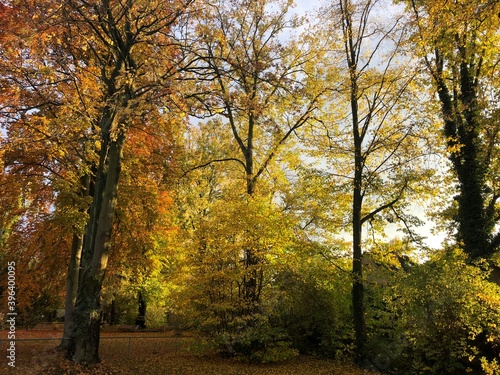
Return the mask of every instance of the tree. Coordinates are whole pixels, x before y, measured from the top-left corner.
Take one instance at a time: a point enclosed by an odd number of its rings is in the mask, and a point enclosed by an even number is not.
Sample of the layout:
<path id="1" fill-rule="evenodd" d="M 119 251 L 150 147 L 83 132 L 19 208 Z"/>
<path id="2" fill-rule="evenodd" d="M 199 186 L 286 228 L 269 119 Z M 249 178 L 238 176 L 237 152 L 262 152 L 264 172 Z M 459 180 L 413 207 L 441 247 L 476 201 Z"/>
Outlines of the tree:
<path id="1" fill-rule="evenodd" d="M 74 73 L 76 66 L 67 63 L 72 57 L 67 53 L 62 53 L 60 46 L 63 28 L 49 23 L 45 15 L 52 13 L 59 6 L 48 1 L 43 4 L 27 2 L 21 6 L 13 1 L 4 6 L 2 24 L 11 26 L 2 33 L 2 50 L 0 63 L 2 95 L 3 101 L 0 114 L 7 137 L 2 142 L 6 175 L 18 179 L 23 188 L 19 190 L 19 197 L 12 202 L 23 202 L 24 214 L 17 224 L 20 230 L 23 226 L 42 231 L 50 227 L 53 232 L 62 234 L 72 227 L 74 234 L 73 249 L 78 252 L 80 233 L 85 221 L 81 214 L 85 210 L 87 202 L 81 195 L 80 181 L 86 173 L 85 164 L 81 162 L 88 153 L 84 127 L 81 120 L 81 112 L 77 115 L 74 110 L 76 92 L 73 84 L 76 80 Z M 42 233 L 25 230 L 25 242 L 30 243 L 32 239 L 47 237 Z M 40 256 L 41 260 L 54 250 L 44 247 Z M 45 262 L 44 272 L 50 273 L 49 262 Z M 11 253 L 21 254 L 11 243 Z M 40 209 L 38 216 L 32 214 Z M 56 208 L 52 214 L 50 208 Z M 10 184 L 11 189 L 16 185 Z"/>
<path id="2" fill-rule="evenodd" d="M 237 146 L 236 153 L 212 160 L 207 160 L 203 165 L 224 161 L 234 163 L 243 171 L 245 192 L 252 197 L 257 193 L 257 183 L 295 133 L 313 117 L 321 92 L 306 89 L 308 79 L 307 66 L 315 57 L 308 46 L 292 41 L 284 43 L 281 39 L 300 25 L 300 19 L 287 15 L 293 2 L 289 0 L 269 1 L 222 1 L 212 4 L 206 3 L 202 18 L 196 20 L 193 27 L 200 40 L 189 48 L 188 53 L 193 56 L 186 68 L 200 82 L 190 97 L 196 102 L 194 115 L 202 117 L 215 115 L 228 130 Z M 250 305 L 258 305 L 262 279 L 258 265 L 261 261 L 252 250 L 245 249 L 245 268 L 254 270 L 244 280 L 244 295 Z"/>
<path id="3" fill-rule="evenodd" d="M 339 50 L 343 52 L 331 53 L 332 60 L 331 75 L 330 84 L 339 97 L 332 97 L 325 109 L 332 111 L 326 114 L 324 122 L 327 134 L 323 144 L 328 153 L 330 173 L 348 179 L 352 190 L 350 219 L 352 228 L 352 298 L 357 360 L 363 364 L 366 358 L 365 280 L 363 274 L 363 226 L 369 225 L 375 230 L 378 216 L 383 214 L 403 223 L 409 230 L 413 219 L 405 211 L 405 195 L 416 188 L 416 182 L 421 183 L 421 177 L 427 173 L 419 162 L 425 158 L 425 125 L 413 119 L 410 101 L 412 97 L 411 88 L 415 73 L 407 67 L 401 47 L 405 32 L 398 19 L 388 21 L 385 25 L 376 21 L 377 1 L 358 1 L 342 0 L 332 5 L 325 13 L 334 21 L 322 20 L 324 24 L 331 28 L 330 50 Z"/>
<path id="4" fill-rule="evenodd" d="M 71 324 L 71 312 L 78 280 L 79 306 L 75 311 L 75 325 L 68 352 L 77 362 L 93 362 L 97 361 L 99 292 L 104 277 L 109 249 L 124 145 L 128 128 L 153 119 L 158 112 L 151 104 L 166 108 L 165 102 L 160 106 L 158 101 L 169 88 L 169 78 L 175 73 L 170 28 L 184 12 L 191 1 L 167 3 L 131 1 L 124 3 L 113 1 L 82 2 L 69 0 L 61 4 L 29 2 L 20 7 L 15 3 L 6 5 L 6 23 L 13 23 L 12 31 L 3 34 L 1 77 L 6 101 L 2 108 L 2 117 L 9 136 L 6 159 L 9 172 L 37 176 L 40 182 L 53 196 L 34 194 L 48 208 L 58 193 L 57 215 L 68 209 L 73 227 L 72 257 L 68 272 L 66 337 Z M 139 106 L 140 99 L 151 102 L 149 108 Z M 85 328 L 91 326 L 90 338 L 85 340 Z M 25 146 L 30 140 L 36 147 L 29 149 Z M 170 121 L 176 122 L 179 116 L 171 114 Z M 148 59 L 155 52 L 156 60 Z M 26 27 L 31 19 L 33 28 Z M 94 200 L 89 210 L 89 198 Z M 78 258 L 81 251 L 83 255 L 80 263 Z M 81 264 L 83 274 L 78 273 Z"/>
<path id="5" fill-rule="evenodd" d="M 257 360 L 263 360 L 274 347 L 283 345 L 285 357 L 291 354 L 285 337 L 277 331 L 281 329 L 273 325 L 270 318 L 275 312 L 270 307 L 274 280 L 285 259 L 290 256 L 291 246 L 294 241 L 293 229 L 295 224 L 274 203 L 271 195 L 249 195 L 238 190 L 240 182 L 233 179 L 234 170 L 229 173 L 223 169 L 208 167 L 191 172 L 180 185 L 179 230 L 179 240 L 175 242 L 171 257 L 175 262 L 174 285 L 172 297 L 177 307 L 174 313 L 183 317 L 187 325 L 201 331 L 215 342 L 219 351 L 226 355 L 241 355 Z M 246 295 L 245 277 L 255 277 L 258 286 L 257 293 L 258 305 Z M 251 268 L 246 265 L 243 251 L 248 249 L 259 259 L 259 263 Z M 185 201 L 192 202 L 186 208 Z"/>
<path id="6" fill-rule="evenodd" d="M 492 80 L 498 61 L 498 47 L 495 43 L 498 38 L 499 16 L 499 4 L 495 1 L 480 1 L 471 3 L 467 1 L 444 2 L 440 1 L 407 1 L 407 5 L 414 34 L 413 45 L 431 79 L 440 104 L 444 135 L 447 145 L 447 150 L 457 182 L 456 212 L 453 220 L 457 223 L 456 240 L 472 259 L 492 256 L 500 244 L 500 233 L 495 233 L 495 227 L 499 220 L 498 201 L 500 197 L 494 164 L 494 156 L 497 152 L 499 129 L 496 113 L 497 91 Z"/>
<path id="7" fill-rule="evenodd" d="M 135 1 L 118 2 L 106 0 L 95 3 L 67 0 L 61 10 L 70 29 L 85 36 L 85 48 L 89 51 L 86 65 L 97 69 L 97 74 L 93 77 L 98 83 L 100 97 L 93 107 L 92 126 L 99 135 L 99 160 L 96 166 L 94 193 L 84 237 L 79 284 L 75 308 L 75 325 L 68 350 L 68 356 L 78 363 L 94 363 L 99 360 L 98 353 L 100 321 L 100 293 L 106 270 L 111 244 L 111 237 L 117 202 L 119 179 L 122 166 L 123 151 L 129 128 L 148 117 L 147 98 L 161 85 L 168 85 L 168 80 L 175 72 L 175 64 L 165 61 L 173 56 L 168 32 L 192 1 L 167 2 Z M 157 53 L 158 46 L 165 46 L 161 50 L 162 56 Z M 152 64 L 147 58 L 156 57 Z"/>
<path id="8" fill-rule="evenodd" d="M 175 74 L 174 51 L 169 33 L 172 26 L 186 10 L 191 1 L 169 3 L 131 0 L 126 2 L 108 1 L 83 2 L 69 0 L 61 4 L 43 3 L 28 3 L 18 14 L 36 20 L 35 34 L 26 39 L 15 37 L 8 39 L 10 45 L 21 40 L 21 50 L 9 49 L 2 72 L 4 82 L 14 83 L 14 89 L 7 93 L 12 100 L 4 107 L 3 116 L 10 118 L 9 131 L 21 143 L 27 132 L 32 133 L 35 140 L 46 140 L 45 144 L 30 153 L 33 161 L 22 164 L 41 169 L 41 182 L 48 173 L 62 175 L 59 183 L 68 185 L 75 195 L 81 195 L 80 191 L 87 190 L 92 200 L 85 231 L 80 232 L 75 228 L 72 283 L 68 290 L 74 290 L 78 260 L 78 247 L 83 246 L 75 311 L 75 324 L 67 353 L 76 361 L 91 363 L 98 360 L 99 321 L 99 298 L 110 249 L 123 149 L 129 128 L 152 119 L 158 111 L 152 107 L 164 93 L 170 90 L 170 77 Z M 84 217 L 88 206 L 74 210 Z M 66 157 L 73 161 L 73 169 L 68 171 Z M 176 122 L 179 118 L 172 114 L 171 121 Z M 140 105 L 149 101 L 150 107 Z"/>

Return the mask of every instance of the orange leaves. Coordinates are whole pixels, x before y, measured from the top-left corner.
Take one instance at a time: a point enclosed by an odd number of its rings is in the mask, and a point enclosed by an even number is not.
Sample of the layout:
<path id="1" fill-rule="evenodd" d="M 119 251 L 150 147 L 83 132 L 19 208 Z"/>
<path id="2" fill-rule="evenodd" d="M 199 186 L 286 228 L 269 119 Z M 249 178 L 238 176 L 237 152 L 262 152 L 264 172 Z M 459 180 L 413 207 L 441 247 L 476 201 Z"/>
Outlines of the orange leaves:
<path id="1" fill-rule="evenodd" d="M 160 191 L 157 198 L 158 202 L 158 212 L 161 214 L 166 214 L 171 208 L 173 203 L 173 199 L 171 195 L 168 191 Z"/>
<path id="2" fill-rule="evenodd" d="M 169 165 L 174 164 L 175 152 L 172 131 L 181 117 L 166 115 L 153 105 L 164 105 L 162 95 L 166 92 L 160 87 L 171 87 L 166 77 L 176 72 L 172 58 L 175 54 L 173 43 L 166 43 L 169 25 L 180 13 L 176 6 L 184 2 L 144 1 L 121 2 L 113 0 L 102 3 L 102 9 L 96 6 L 99 2 L 72 0 L 63 2 L 55 1 L 13 0 L 11 6 L 0 5 L 0 120 L 7 136 L 1 140 L 1 168 L 9 188 L 9 200 L 1 201 L 3 211 L 8 213 L 0 224 L 12 223 L 6 252 L 23 263 L 28 275 L 37 268 L 48 275 L 55 270 L 65 270 L 50 262 L 40 263 L 47 255 L 59 260 L 69 249 L 72 232 L 81 233 L 86 221 L 90 197 L 79 197 L 83 177 L 96 175 L 94 170 L 98 162 L 98 153 L 106 150 L 100 133 L 111 128 L 130 128 L 130 144 L 125 150 L 118 224 L 114 240 L 116 245 L 115 256 L 132 255 L 137 262 L 126 260 L 116 266 L 132 269 L 139 268 L 149 253 L 158 247 L 156 241 L 171 227 L 168 217 L 171 200 L 164 185 Z M 8 202 L 19 202 L 19 207 Z"/>
<path id="3" fill-rule="evenodd" d="M 174 143 L 168 125 L 162 123 L 161 119 L 144 117 L 142 124 L 133 122 L 129 132 L 126 146 L 124 152 L 120 188 L 113 239 L 113 249 L 111 254 L 110 271 L 133 275 L 131 279 L 139 283 L 152 272 L 156 272 L 161 263 L 156 262 L 157 258 L 162 258 L 165 250 L 163 245 L 173 229 L 172 216 L 172 209 L 173 201 L 165 183 L 171 177 L 167 175 L 167 168 L 175 159 Z"/>
<path id="4" fill-rule="evenodd" d="M 11 40 L 16 33 L 28 24 L 19 16 L 19 7 L 10 2 L 8 3 L 0 3 L 0 45 L 4 46 L 7 41 Z"/>

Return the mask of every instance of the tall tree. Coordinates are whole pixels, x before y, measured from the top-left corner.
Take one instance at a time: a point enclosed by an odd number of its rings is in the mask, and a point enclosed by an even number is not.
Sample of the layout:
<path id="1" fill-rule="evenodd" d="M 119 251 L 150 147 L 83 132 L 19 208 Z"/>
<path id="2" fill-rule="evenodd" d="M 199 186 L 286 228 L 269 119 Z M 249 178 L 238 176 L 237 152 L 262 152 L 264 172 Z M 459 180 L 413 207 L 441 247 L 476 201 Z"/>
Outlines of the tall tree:
<path id="1" fill-rule="evenodd" d="M 81 114 L 74 111 L 78 96 L 74 89 L 76 64 L 68 64 L 68 61 L 80 61 L 67 51 L 63 53 L 61 47 L 64 27 L 47 21 L 59 5 L 48 1 L 43 3 L 25 2 L 22 6 L 16 2 L 7 2 L 2 12 L 2 25 L 10 26 L 1 32 L 2 48 L 0 61 L 2 102 L 0 112 L 2 127 L 6 132 L 7 137 L 1 141 L 4 154 L 5 173 L 18 179 L 27 187 L 21 190 L 26 211 L 19 225 L 25 224 L 44 231 L 47 226 L 58 232 L 73 228 L 75 239 L 80 238 L 85 219 L 78 214 L 85 210 L 86 202 L 77 196 L 80 190 L 80 174 L 85 174 L 84 157 L 87 141 Z M 44 214 L 37 219 L 29 213 L 43 206 L 47 207 Z M 30 231 L 26 242 L 32 241 L 29 237 L 42 238 L 41 234 Z M 26 194 L 30 189 L 34 198 L 27 198 Z M 48 221 L 34 225 L 31 221 Z M 49 254 L 51 249 L 44 248 Z"/>
<path id="2" fill-rule="evenodd" d="M 67 285 L 67 315 L 65 339 L 71 329 L 71 312 L 78 284 L 80 301 L 75 313 L 75 322 L 80 325 L 73 330 L 68 353 L 79 363 L 98 361 L 97 350 L 99 293 L 105 272 L 116 205 L 117 190 L 127 130 L 131 126 L 154 132 L 154 127 L 144 125 L 156 122 L 159 136 L 166 134 L 160 128 L 166 122 L 177 123 L 180 117 L 169 112 L 166 98 L 176 96 L 169 79 L 176 73 L 175 52 L 172 41 L 172 26 L 185 12 L 192 1 L 159 2 L 155 1 L 102 1 L 82 2 L 69 0 L 62 3 L 43 2 L 25 2 L 22 7 L 16 2 L 2 3 L 2 25 L 12 25 L 0 35 L 2 42 L 0 62 L 3 102 L 1 108 L 2 124 L 9 136 L 2 140 L 5 167 L 9 174 L 28 177 L 48 193 L 34 192 L 30 201 L 43 202 L 43 208 L 54 209 L 55 215 L 64 214 L 73 230 L 72 258 L 69 265 Z M 90 340 L 83 337 L 94 329 Z M 170 153 L 165 160 L 172 160 Z M 27 185 L 32 192 L 34 185 Z M 78 258 L 82 251 L 81 265 Z M 166 121 L 158 117 L 169 117 Z"/>
<path id="3" fill-rule="evenodd" d="M 270 295 L 277 270 L 294 240 L 293 233 L 294 223 L 275 203 L 268 179 L 260 179 L 256 193 L 250 197 L 242 187 L 241 169 L 235 163 L 212 163 L 203 168 L 192 169 L 181 179 L 174 200 L 178 207 L 179 230 L 177 243 L 171 250 L 171 258 L 174 262 L 174 286 L 172 296 L 177 307 L 176 314 L 186 317 L 188 322 L 193 322 L 199 330 L 217 339 L 218 348 L 226 354 L 250 355 L 254 351 L 269 348 L 275 338 L 270 318 Z M 208 121 L 203 127 L 190 129 L 186 166 L 201 165 L 208 160 L 222 159 L 229 150 L 238 151 L 230 133 L 219 121 Z M 255 300 L 248 299 L 245 284 L 249 277 L 256 277 L 257 286 Z M 244 258 L 246 250 L 250 250 L 260 262 L 254 266 L 248 267 Z M 276 167 L 270 164 L 271 172 Z M 248 341 L 249 335 L 255 338 Z"/>
<path id="4" fill-rule="evenodd" d="M 100 293 L 106 270 L 111 243 L 111 237 L 116 207 L 123 152 L 129 128 L 142 117 L 147 119 L 149 110 L 145 104 L 152 94 L 159 95 L 155 88 L 170 86 L 167 81 L 176 72 L 169 32 L 172 26 L 185 11 L 192 0 L 170 2 L 130 0 L 125 2 L 106 0 L 91 3 L 75 0 L 68 0 L 63 5 L 61 13 L 71 29 L 85 36 L 84 48 L 88 49 L 88 66 L 97 67 L 98 73 L 93 79 L 98 81 L 100 92 L 99 102 L 95 103 L 92 124 L 99 137 L 99 160 L 96 167 L 94 193 L 84 237 L 78 293 L 75 306 L 75 324 L 67 355 L 77 362 L 92 363 L 99 361 L 98 353 L 100 322 Z"/>
<path id="5" fill-rule="evenodd" d="M 352 300 L 357 360 L 362 364 L 366 359 L 367 329 L 365 315 L 365 280 L 363 274 L 363 227 L 369 226 L 376 228 L 377 216 L 384 215 L 409 226 L 413 219 L 405 211 L 406 202 L 405 197 L 408 191 L 415 191 L 415 182 L 421 180 L 426 172 L 418 162 L 425 156 L 423 139 L 425 134 L 424 124 L 414 120 L 412 116 L 415 112 L 409 102 L 414 71 L 407 68 L 408 60 L 403 57 L 401 46 L 405 31 L 398 19 L 386 20 L 386 25 L 376 21 L 377 1 L 367 0 L 356 1 L 341 0 L 334 3 L 324 11 L 331 20 L 322 19 L 323 24 L 330 29 L 332 72 L 330 83 L 335 94 L 326 107 L 327 111 L 325 122 L 327 134 L 324 145 L 329 159 L 328 172 L 339 178 L 348 179 L 351 188 L 352 268 Z"/>
<path id="6" fill-rule="evenodd" d="M 244 177 L 244 190 L 249 197 L 257 194 L 257 183 L 277 157 L 284 146 L 291 139 L 295 132 L 310 120 L 316 108 L 321 93 L 305 89 L 308 76 L 306 66 L 315 58 L 309 46 L 292 41 L 283 41 L 300 24 L 300 20 L 290 14 L 292 0 L 260 1 L 238 0 L 205 4 L 203 18 L 195 20 L 194 28 L 201 41 L 188 51 L 193 57 L 186 69 L 196 74 L 195 79 L 199 80 L 198 91 L 189 96 L 198 103 L 195 115 L 200 117 L 216 115 L 228 130 L 237 146 L 237 152 L 213 161 L 229 161 L 240 167 Z M 245 267 L 252 271 L 244 281 L 245 295 L 250 304 L 258 304 L 262 278 L 258 266 L 259 258 L 248 248 L 245 252 Z M 212 162 L 208 159 L 205 164 Z"/>
<path id="7" fill-rule="evenodd" d="M 19 9 L 22 16 L 36 20 L 36 26 L 25 39 L 15 36 L 6 40 L 13 45 L 19 40 L 21 48 L 6 50 L 3 55 L 8 57 L 2 61 L 2 80 L 14 84 L 12 89 L 8 90 L 9 105 L 4 107 L 3 114 L 8 119 L 9 133 L 18 143 L 17 149 L 29 155 L 31 159 L 24 158 L 20 168 L 39 169 L 40 181 L 45 181 L 54 174 L 65 175 L 73 171 L 73 179 L 60 178 L 59 183 L 71 183 L 74 192 L 81 190 L 80 177 L 92 177 L 92 201 L 85 233 L 76 233 L 75 250 L 83 243 L 81 266 L 75 312 L 75 324 L 68 351 L 75 361 L 91 363 L 98 360 L 99 318 L 99 296 L 106 268 L 117 197 L 117 191 L 127 130 L 132 125 L 138 126 L 156 113 L 140 103 L 158 104 L 158 87 L 170 91 L 169 78 L 175 71 L 174 55 L 169 33 L 172 26 L 192 1 L 178 2 L 126 1 L 103 1 L 83 2 L 69 0 L 59 4 L 30 2 Z M 28 133 L 40 148 L 25 152 Z M 73 170 L 65 170 L 67 157 L 73 161 Z M 72 138 L 90 140 L 90 148 L 86 142 L 71 142 Z M 20 28 L 24 35 L 30 32 L 28 28 Z M 78 266 L 76 257 L 71 264 Z"/>
<path id="8" fill-rule="evenodd" d="M 500 220 L 498 202 L 500 192 L 493 167 L 498 147 L 499 128 L 496 113 L 497 98 L 498 94 L 493 81 L 498 63 L 498 37 L 500 4 L 496 1 L 412 1 L 406 2 L 414 32 L 413 44 L 417 54 L 422 60 L 426 69 L 432 80 L 441 108 L 441 114 L 443 125 L 443 134 L 446 140 L 449 158 L 458 183 L 456 200 L 457 206 L 454 220 L 457 224 L 456 237 L 457 242 L 472 259 L 490 257 L 500 244 L 500 235 L 495 228 Z"/>

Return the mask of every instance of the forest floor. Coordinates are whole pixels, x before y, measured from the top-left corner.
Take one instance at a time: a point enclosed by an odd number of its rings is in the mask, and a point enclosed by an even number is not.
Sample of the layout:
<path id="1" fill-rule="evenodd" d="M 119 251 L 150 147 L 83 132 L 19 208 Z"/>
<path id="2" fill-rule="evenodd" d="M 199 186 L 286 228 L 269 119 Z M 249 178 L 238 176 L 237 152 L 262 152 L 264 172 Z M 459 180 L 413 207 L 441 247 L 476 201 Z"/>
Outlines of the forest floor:
<path id="1" fill-rule="evenodd" d="M 6 355 L 8 348 L 6 331 L 0 331 L 0 341 L 1 357 L 0 374 L 45 375 L 135 375 L 139 374 L 156 375 L 270 375 L 278 374 L 295 375 L 374 375 L 375 373 L 355 367 L 351 364 L 301 356 L 278 364 L 255 364 L 229 359 L 222 359 L 207 352 L 201 339 L 188 334 L 180 336 L 170 332 L 102 332 L 100 348 L 101 363 L 90 368 L 83 368 L 64 359 L 64 354 L 56 349 L 61 336 L 61 330 L 17 330 L 15 339 L 24 339 L 16 342 L 16 357 L 15 368 L 9 367 Z"/>

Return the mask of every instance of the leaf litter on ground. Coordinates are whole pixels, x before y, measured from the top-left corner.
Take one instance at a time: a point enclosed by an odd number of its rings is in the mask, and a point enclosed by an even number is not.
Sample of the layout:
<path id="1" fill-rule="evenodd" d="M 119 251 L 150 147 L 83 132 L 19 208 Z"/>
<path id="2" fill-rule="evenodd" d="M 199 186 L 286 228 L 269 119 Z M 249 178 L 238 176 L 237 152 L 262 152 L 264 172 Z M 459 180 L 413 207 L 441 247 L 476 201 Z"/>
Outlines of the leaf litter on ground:
<path id="1" fill-rule="evenodd" d="M 192 349 L 200 337 L 178 337 L 169 333 L 119 333 L 103 332 L 100 348 L 101 363 L 87 367 L 65 360 L 65 353 L 56 349 L 61 336 L 61 331 L 50 331 L 24 330 L 17 333 L 17 338 L 30 339 L 45 339 L 41 341 L 17 341 L 16 346 L 16 368 L 7 367 L 7 358 L 0 366 L 0 374 L 35 375 L 139 375 L 143 374 L 152 375 L 310 375 L 375 375 L 376 373 L 357 367 L 353 364 L 302 356 L 283 362 L 270 364 L 256 364 L 234 359 L 226 359 L 210 353 L 198 354 Z M 6 349 L 4 340 L 1 344 L 2 351 Z"/>

